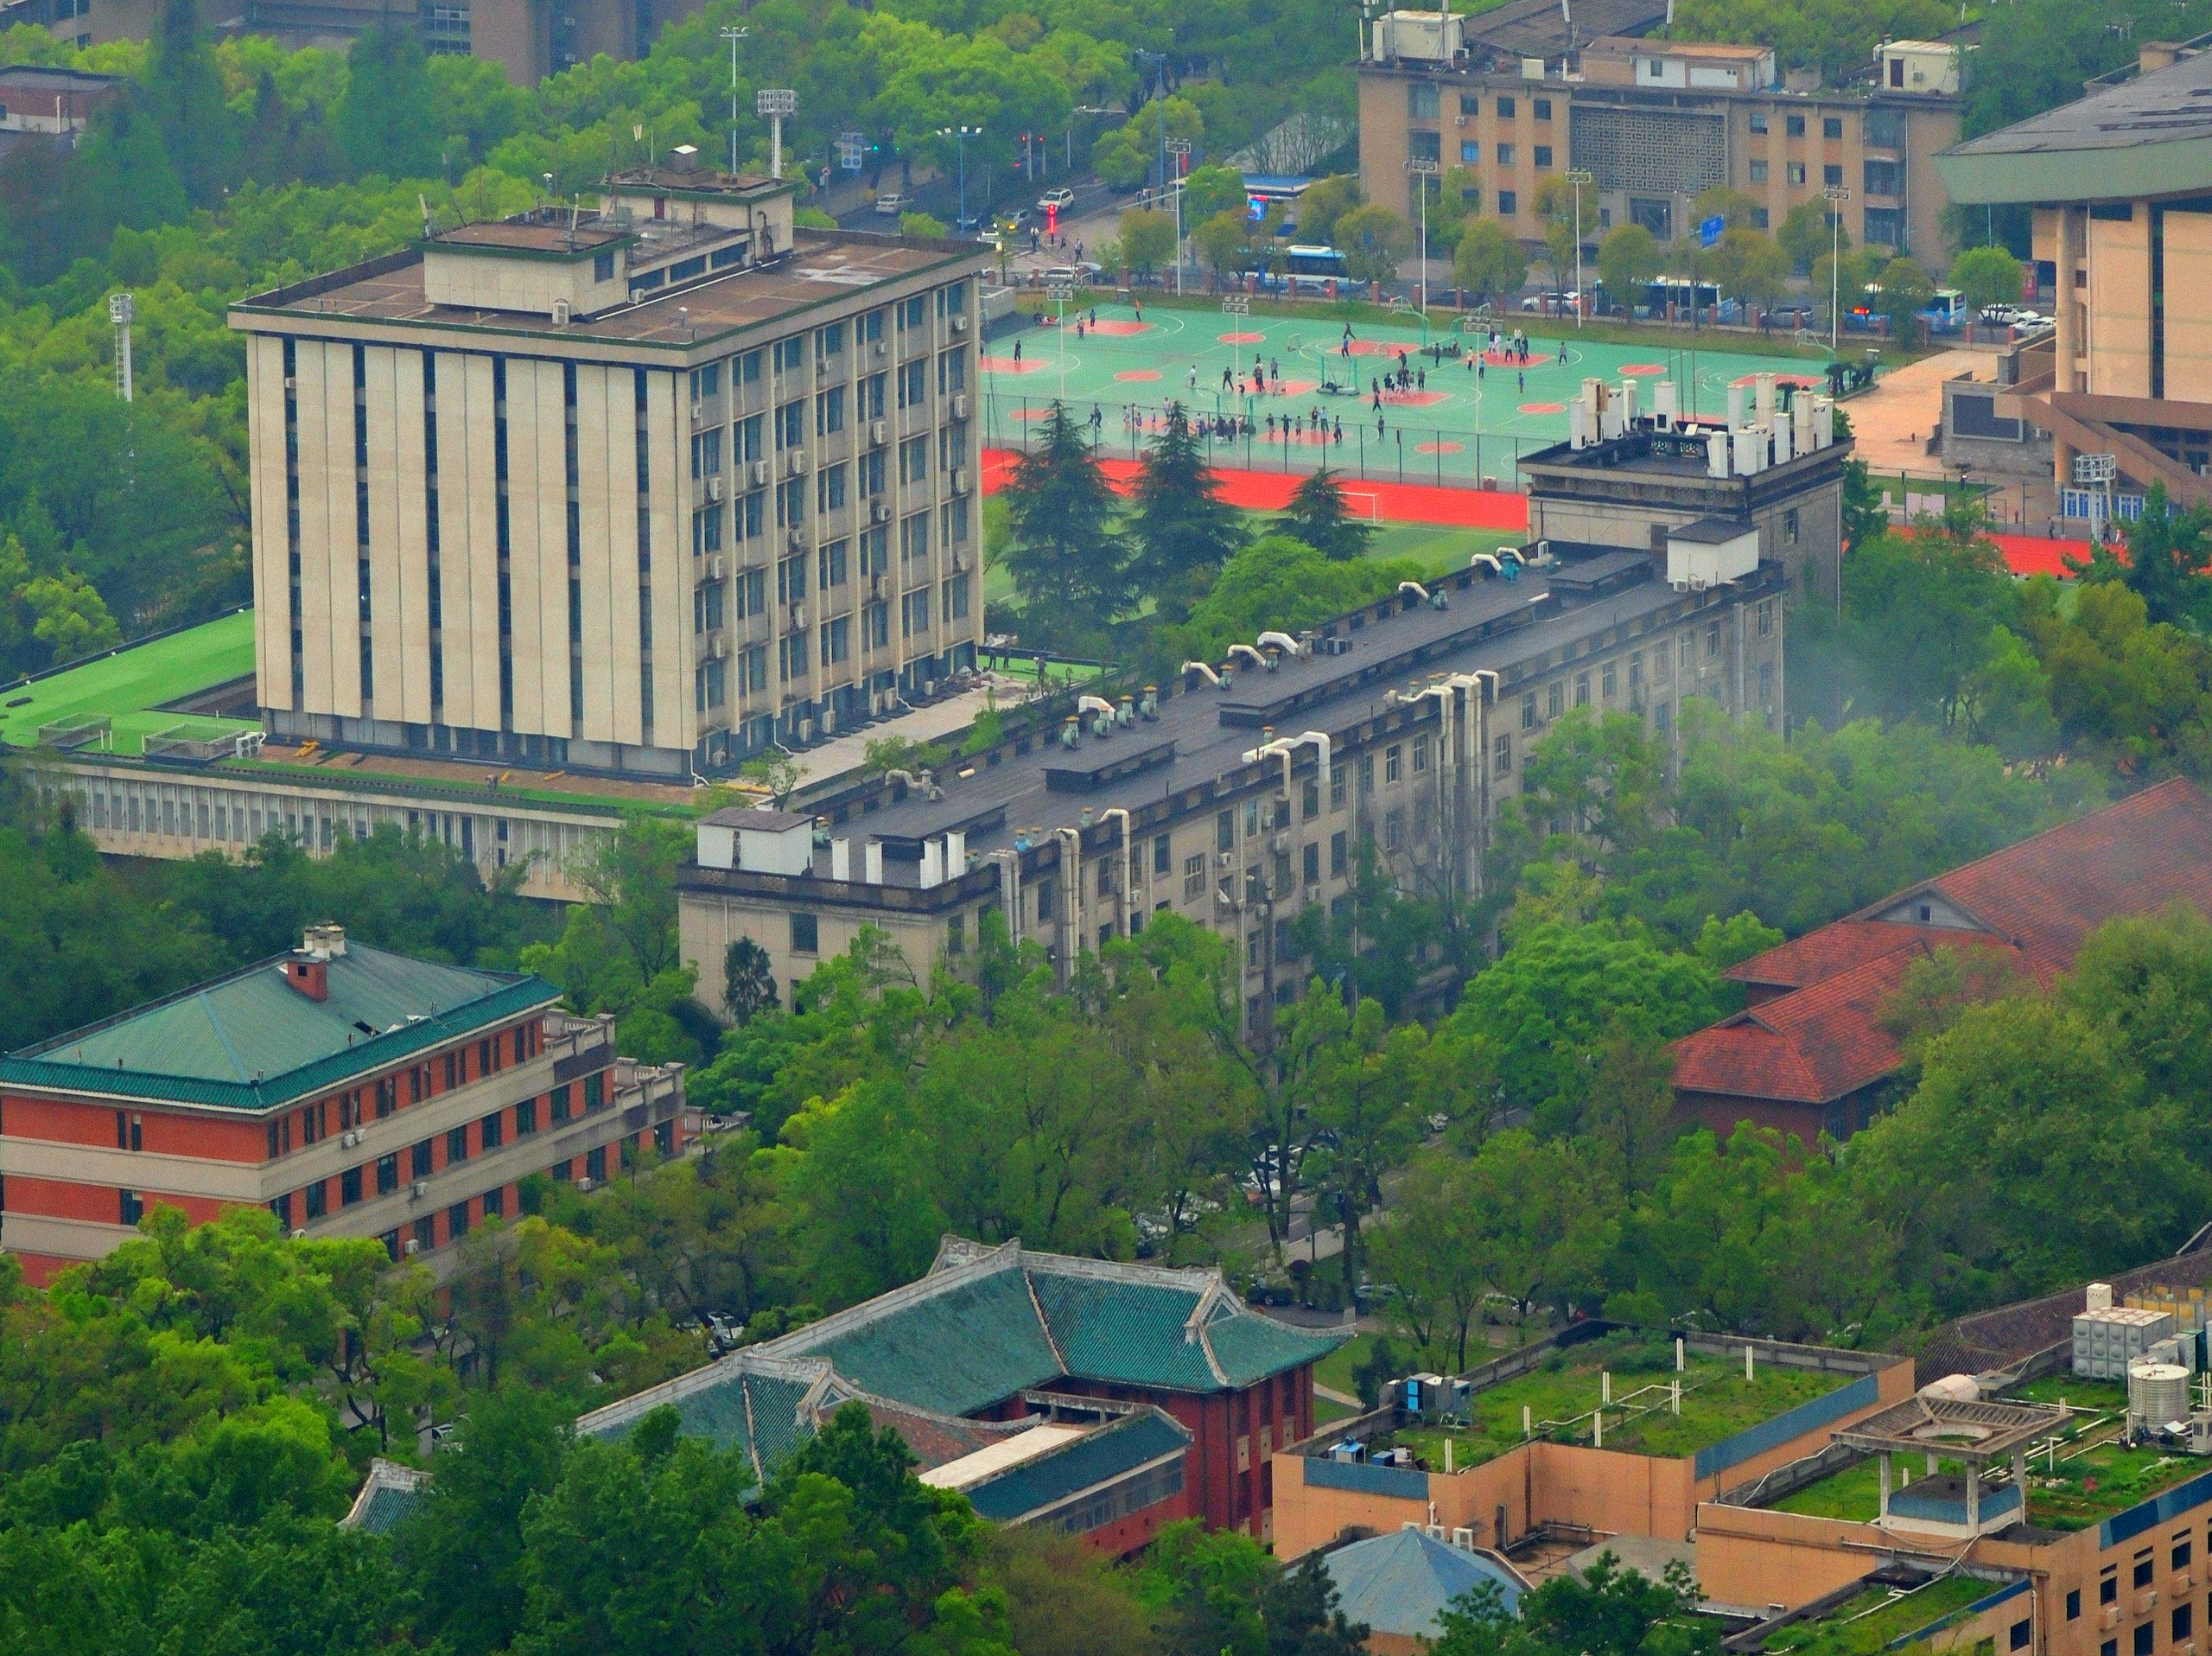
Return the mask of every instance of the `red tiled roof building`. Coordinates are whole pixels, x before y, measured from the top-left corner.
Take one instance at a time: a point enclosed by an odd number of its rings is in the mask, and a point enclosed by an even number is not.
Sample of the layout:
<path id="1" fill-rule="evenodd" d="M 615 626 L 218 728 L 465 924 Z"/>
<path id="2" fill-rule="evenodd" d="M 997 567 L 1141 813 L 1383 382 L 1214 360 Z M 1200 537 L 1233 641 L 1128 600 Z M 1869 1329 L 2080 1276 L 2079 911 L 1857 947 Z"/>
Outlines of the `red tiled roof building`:
<path id="1" fill-rule="evenodd" d="M 1747 986 L 1747 1009 L 1674 1043 L 1677 1119 L 1726 1135 L 1743 1119 L 1812 1142 L 1821 1131 L 1843 1138 L 1867 1124 L 1903 1060 L 1895 1041 L 1880 1025 L 1881 1011 L 1914 962 L 1946 946 L 1988 947 L 2025 978 L 2045 985 L 2070 966 L 2082 940 L 2113 917 L 2152 912 L 2177 902 L 2212 914 L 2212 802 L 2191 783 L 2177 779 L 1898 893 L 1732 968 L 1728 975 Z"/>

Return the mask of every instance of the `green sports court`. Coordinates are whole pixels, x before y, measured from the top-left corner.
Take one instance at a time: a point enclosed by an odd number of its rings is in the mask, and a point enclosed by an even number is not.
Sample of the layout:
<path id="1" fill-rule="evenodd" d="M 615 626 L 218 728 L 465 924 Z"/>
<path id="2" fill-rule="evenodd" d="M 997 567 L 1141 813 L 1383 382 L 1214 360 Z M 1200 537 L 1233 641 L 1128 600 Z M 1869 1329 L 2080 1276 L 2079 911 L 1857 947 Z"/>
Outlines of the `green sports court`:
<path id="1" fill-rule="evenodd" d="M 1057 398 L 1095 428 L 1105 453 L 1133 455 L 1171 400 L 1203 417 L 1243 416 L 1255 429 L 1218 443 L 1216 463 L 1266 469 L 1307 469 L 1319 462 L 1366 475 L 1465 486 L 1488 476 L 1511 488 L 1516 456 L 1567 438 L 1567 404 L 1586 377 L 1639 381 L 1646 409 L 1655 384 L 1673 381 L 1684 413 L 1723 413 L 1730 385 L 1767 371 L 1810 385 L 1825 382 L 1821 360 L 1708 349 L 1689 331 L 1629 345 L 1567 339 L 1530 337 L 1527 363 L 1489 349 L 1487 331 L 1465 332 L 1455 315 L 1433 310 L 1427 336 L 1419 325 L 1347 324 L 1326 316 L 1236 315 L 1208 309 L 1105 303 L 1067 309 L 1065 327 L 1048 321 L 997 336 L 984 347 L 982 375 L 988 444 L 1015 449 Z M 1398 368 L 1400 354 L 1421 379 L 1405 392 L 1384 389 L 1376 407 L 1376 382 Z M 1528 318 L 1497 317 L 1501 348 Z M 1423 347 L 1456 343 L 1461 354 L 1433 361 Z M 1255 363 L 1268 371 L 1265 394 L 1252 391 Z"/>

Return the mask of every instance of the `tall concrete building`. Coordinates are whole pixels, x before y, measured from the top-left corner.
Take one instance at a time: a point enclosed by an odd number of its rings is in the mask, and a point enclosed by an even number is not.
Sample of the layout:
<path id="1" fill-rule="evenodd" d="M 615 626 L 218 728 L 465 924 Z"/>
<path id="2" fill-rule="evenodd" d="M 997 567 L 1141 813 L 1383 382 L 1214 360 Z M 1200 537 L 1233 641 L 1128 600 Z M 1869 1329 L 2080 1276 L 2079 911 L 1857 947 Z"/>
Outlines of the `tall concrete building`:
<path id="1" fill-rule="evenodd" d="M 2212 327 L 2202 299 L 2212 276 L 2212 61 L 2204 38 L 2185 44 L 2145 44 L 2131 69 L 2107 78 L 2084 99 L 1948 150 L 1936 160 L 1952 193 L 1964 203 L 2024 205 L 2032 212 L 2033 257 L 2050 292 L 2055 330 L 2024 343 L 2002 361 L 1996 390 L 1974 397 L 1971 423 L 1960 420 L 1955 395 L 1948 435 L 2018 443 L 2030 427 L 2051 438 L 2053 481 L 2064 515 L 2092 521 L 2139 514 L 2145 490 L 2160 482 L 2180 505 L 2212 500 Z"/>
<path id="2" fill-rule="evenodd" d="M 1370 25 L 1360 68 L 1360 179 L 1369 198 L 1416 216 L 1421 185 L 1438 189 L 1443 172 L 1464 168 L 1463 195 L 1471 209 L 1499 220 L 1524 241 L 1540 241 L 1545 227 L 1535 207 L 1546 182 L 1576 169 L 1590 175 L 1599 238 L 1615 225 L 1641 223 L 1663 243 L 1696 234 L 1693 201 L 1704 190 L 1725 187 L 1751 197 L 1757 225 L 1777 229 L 1794 207 L 1842 189 L 1842 226 L 1853 243 L 1942 260 L 1948 245 L 1941 219 L 1948 200 L 1930 158 L 1959 132 L 1957 50 L 1947 42 L 1885 42 L 1865 78 L 1833 89 L 1780 72 L 1770 49 L 1640 38 L 1664 16 L 1643 16 L 1637 0 L 1618 0 L 1596 20 L 1623 32 L 1593 36 L 1580 24 L 1562 30 L 1555 7 L 1546 26 L 1409 11 L 1390 12 Z"/>
<path id="3" fill-rule="evenodd" d="M 595 210 L 555 207 L 429 234 L 415 248 L 243 301 L 230 319 L 247 337 L 259 703 L 272 735 L 343 747 L 679 778 L 725 767 L 772 742 L 805 742 L 924 695 L 972 663 L 982 622 L 975 423 L 976 251 L 954 243 L 793 230 L 791 184 L 703 171 L 683 150 L 670 163 L 615 175 Z"/>

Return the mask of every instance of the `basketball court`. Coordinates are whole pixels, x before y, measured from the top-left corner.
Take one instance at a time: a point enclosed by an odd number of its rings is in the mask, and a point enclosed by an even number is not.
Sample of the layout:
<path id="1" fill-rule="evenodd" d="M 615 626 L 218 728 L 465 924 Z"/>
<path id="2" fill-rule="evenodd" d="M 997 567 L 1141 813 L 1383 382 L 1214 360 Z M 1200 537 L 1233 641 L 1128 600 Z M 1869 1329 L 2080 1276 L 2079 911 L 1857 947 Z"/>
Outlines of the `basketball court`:
<path id="1" fill-rule="evenodd" d="M 1820 361 L 1707 349 L 1688 331 L 1636 347 L 1589 342 L 1531 338 L 1526 360 L 1510 349 L 1515 318 L 1500 319 L 1501 339 L 1452 330 L 1446 315 L 1434 312 L 1426 341 L 1421 326 L 1345 325 L 1322 318 L 1233 316 L 1210 310 L 1100 305 L 989 341 L 982 357 L 986 443 L 1018 451 L 1058 398 L 1093 432 L 1103 454 L 1134 460 L 1173 400 L 1205 423 L 1211 460 L 1224 469 L 1294 474 L 1327 465 L 1357 479 L 1433 487 L 1517 488 L 1516 458 L 1567 437 L 1567 405 L 1586 377 L 1639 381 L 1646 408 L 1656 384 L 1671 380 L 1685 412 L 1721 413 L 1731 385 L 1767 371 L 1810 385 L 1825 383 Z M 1402 366 L 1415 376 L 1403 390 L 1383 383 Z M 1460 354 L 1433 359 L 1424 348 L 1457 341 Z M 1213 424 L 1233 417 L 1249 423 L 1229 437 Z M 1255 390 L 1255 369 L 1264 370 L 1265 391 Z"/>

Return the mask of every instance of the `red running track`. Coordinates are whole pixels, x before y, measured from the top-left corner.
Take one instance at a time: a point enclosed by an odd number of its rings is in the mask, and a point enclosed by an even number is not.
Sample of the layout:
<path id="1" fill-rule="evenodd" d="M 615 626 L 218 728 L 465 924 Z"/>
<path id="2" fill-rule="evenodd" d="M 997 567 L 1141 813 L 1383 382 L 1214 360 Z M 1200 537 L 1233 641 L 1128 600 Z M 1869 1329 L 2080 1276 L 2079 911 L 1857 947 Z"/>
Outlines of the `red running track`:
<path id="1" fill-rule="evenodd" d="M 1355 509 L 1363 508 L 1371 496 L 1378 517 L 1387 521 L 1524 532 L 1528 528 L 1527 496 L 1516 492 L 1366 480 L 1340 470 L 1337 479 Z M 2069 578 L 2064 558 L 2087 562 L 2092 550 L 2089 542 L 2005 533 L 1990 534 L 2012 574 L 2024 576 L 2044 574 Z M 1287 508 L 1300 475 L 1216 467 L 1212 471 L 1224 501 L 1245 511 L 1277 512 Z M 983 452 L 981 482 L 987 495 L 1004 487 L 1019 451 L 989 448 Z M 1103 471 L 1117 493 L 1130 494 L 1138 468 L 1135 462 L 1111 458 L 1101 461 Z"/>
<path id="2" fill-rule="evenodd" d="M 1528 498 L 1520 493 L 1360 479 L 1350 471 L 1335 474 L 1350 505 L 1363 512 L 1372 496 L 1376 516 L 1389 521 L 1525 532 Z M 1246 511 L 1281 511 L 1287 507 L 1302 475 L 1216 467 L 1212 473 L 1225 502 Z M 983 452 L 981 478 L 985 494 L 994 494 L 1005 486 L 1019 451 L 989 448 Z M 1101 468 L 1117 493 L 1131 493 L 1138 466 L 1128 460 L 1103 459 Z"/>

